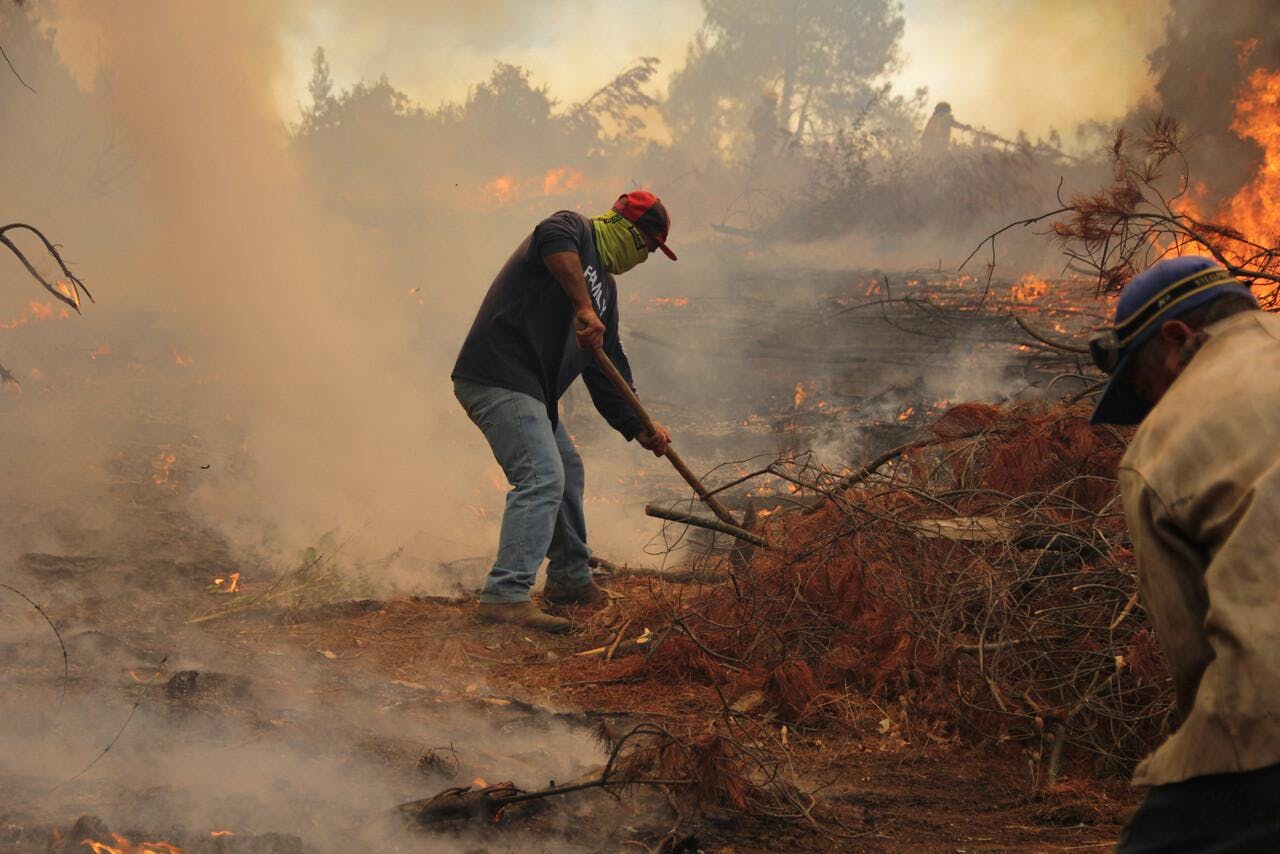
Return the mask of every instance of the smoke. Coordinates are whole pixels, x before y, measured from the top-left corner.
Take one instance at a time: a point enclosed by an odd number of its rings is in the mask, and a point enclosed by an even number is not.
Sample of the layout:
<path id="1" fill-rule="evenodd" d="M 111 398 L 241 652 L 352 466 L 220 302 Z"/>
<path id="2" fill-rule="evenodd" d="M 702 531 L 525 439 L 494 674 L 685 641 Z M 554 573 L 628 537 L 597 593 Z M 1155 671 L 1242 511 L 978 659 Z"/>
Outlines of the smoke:
<path id="1" fill-rule="evenodd" d="M 457 782 L 512 780 L 523 789 L 541 788 L 549 779 L 570 780 L 602 764 L 601 748 L 583 727 L 495 704 L 438 701 L 460 689 L 444 683 L 393 682 L 293 646 L 286 632 L 246 630 L 257 637 L 219 638 L 187 626 L 174 631 L 171 617 L 201 595 L 188 578 L 148 576 L 155 599 L 143 601 L 119 584 L 104 590 L 103 576 L 119 578 L 122 568 L 107 561 L 31 558 L 1 565 L 6 579 L 25 589 L 56 617 L 70 654 L 70 680 L 65 695 L 59 647 L 40 615 L 3 590 L 6 619 L 0 630 L 0 648 L 7 665 L 0 679 L 2 831 L 68 825 L 78 814 L 93 814 L 134 841 L 162 838 L 183 847 L 215 830 L 232 832 L 238 839 L 268 832 L 300 836 L 309 851 L 420 850 L 424 842 L 403 830 L 394 805 L 427 796 Z M 429 841 L 433 851 L 474 851 L 475 839 L 437 835 Z M 430 748 L 449 755 L 457 767 L 423 772 L 417 761 Z M 531 843 L 517 828 L 488 849 L 519 850 Z M 564 838 L 538 839 L 561 850 L 582 850 L 567 827 Z M 611 812 L 603 797 L 589 803 L 603 820 Z M 92 605 L 92 623 L 70 615 Z M 5 850 L 47 850 L 47 830 L 40 845 Z M 471 686 L 472 697 L 485 697 L 484 685 Z"/>
<path id="2" fill-rule="evenodd" d="M 1113 122 L 1123 117 L 1138 100 L 1150 93 L 1152 84 L 1146 64 L 1146 54 L 1160 43 L 1169 0 L 1148 0 L 1119 4 L 1095 0 L 1066 4 L 1048 0 L 975 0 L 961 4 L 924 0 L 907 0 L 905 7 L 907 22 L 903 46 L 906 62 L 898 84 L 904 88 L 928 86 L 931 101 L 950 101 L 958 119 L 1013 139 L 1021 132 L 1039 138 L 1056 128 L 1070 148 L 1081 148 L 1072 135 L 1078 126 L 1092 122 Z"/>
<path id="3" fill-rule="evenodd" d="M 66 84 L 35 98 L 5 97 L 15 127 L 31 127 L 28 114 L 61 123 L 51 142 L 88 149 L 21 175 L 8 189 L 15 210 L 30 211 L 64 245 L 103 302 L 74 324 L 106 343 L 114 369 L 61 359 L 67 378 L 83 374 L 85 388 L 24 396 L 14 404 L 29 431 L 58 436 L 58 450 L 45 460 L 31 453 L 29 433 L 10 436 L 18 467 L 27 473 L 23 502 L 64 507 L 73 496 L 59 493 L 47 474 L 52 468 L 93 487 L 96 450 L 153 437 L 172 449 L 200 518 L 233 535 L 238 543 L 277 549 L 296 547 L 336 528 L 353 533 L 369 554 L 417 541 L 431 559 L 476 533 L 475 517 L 462 507 L 482 460 L 462 411 L 449 405 L 448 369 L 489 266 L 470 259 L 496 257 L 488 238 L 508 244 L 523 224 L 430 242 L 427 266 L 409 270 L 383 237 L 329 213 L 294 155 L 268 85 L 282 73 L 278 33 L 292 26 L 299 7 L 282 4 L 199 4 L 139 10 L 126 4 L 68 1 L 34 6 L 52 31 L 59 57 L 72 57 L 90 91 L 53 105 Z M 66 186 L 56 205 L 38 203 L 48 192 L 48 180 L 98 156 L 106 146 L 124 165 L 113 190 L 98 196 Z M 97 133 L 80 136 L 60 114 L 79 110 Z M 41 331 L 66 343 L 65 329 Z M 39 134 L 15 145 L 42 146 Z M 418 287 L 422 305 L 405 295 Z"/>
<path id="4" fill-rule="evenodd" d="M 642 55 L 659 57 L 663 74 L 678 66 L 703 13 L 700 4 L 681 0 L 654 0 L 641 11 L 622 6 L 587 4 L 574 6 L 568 14 L 551 14 L 545 6 L 510 0 L 488 0 L 464 5 L 436 2 L 326 0 L 309 4 L 297 24 L 282 34 L 286 45 L 287 76 L 282 81 L 280 104 L 292 111 L 310 73 L 310 56 L 317 44 L 335 47 L 337 81 L 345 87 L 361 78 L 372 80 L 384 74 L 424 105 L 463 100 L 469 88 L 488 75 L 496 59 L 523 66 L 560 97 L 575 101 L 587 96 L 624 62 Z M 636 26 L 637 15 L 643 15 L 644 26 Z"/>
<path id="5" fill-rule="evenodd" d="M 713 222 L 767 228 L 804 185 L 779 192 L 742 192 L 743 174 L 686 148 L 620 147 L 602 152 L 577 120 L 556 113 L 527 141 L 518 129 L 553 101 L 531 81 L 499 93 L 461 119 L 373 112 L 314 150 L 301 150 L 279 108 L 278 87 L 297 90 L 299 42 L 324 29 L 348 34 L 361 63 L 408 53 L 399 39 L 437 21 L 431 8 L 386 1 L 366 17 L 341 3 L 196 4 L 139 11 L 127 4 L 50 0 L 6 12 L 5 45 L 42 94 L 8 85 L 0 102 L 17 129 L 0 144 L 12 173 L 8 201 L 60 241 L 102 300 L 82 318 L 29 326 L 4 337 L 0 363 L 18 367 L 27 392 L 4 402 L 11 429 L 6 462 L 23 488 L 6 496 L 10 519 L 23 521 L 13 548 L 49 547 L 77 536 L 119 537 L 122 528 L 104 496 L 121 477 L 177 483 L 194 518 L 243 546 L 283 555 L 336 531 L 354 538 L 352 552 L 369 559 L 404 550 L 378 580 L 431 585 L 438 561 L 481 556 L 492 547 L 503 485 L 480 437 L 453 401 L 447 374 L 480 295 L 500 261 L 537 218 L 560 206 L 596 212 L 619 190 L 642 183 L 660 190 L 676 217 L 674 241 L 700 248 L 670 268 L 657 261 L 621 280 L 624 299 L 681 295 L 720 298 L 734 273 L 706 226 Z M 995 0 L 965 14 L 971 25 L 915 58 L 954 70 L 953 84 L 982 88 L 987 108 L 1030 124 L 1033 104 L 1091 116 L 1081 98 L 1105 93 L 1130 103 L 1146 84 L 1130 67 L 1164 8 L 1157 0 L 1119 17 L 1091 17 Z M 1014 161 L 978 159 L 916 176 L 919 192 L 881 193 L 889 206 L 872 206 L 841 190 L 832 197 L 862 216 L 915 224 L 916 232 L 851 242 L 837 229 L 848 211 L 817 209 L 815 221 L 831 228 L 832 242 L 786 251 L 787 263 L 819 265 L 942 263 L 987 229 L 1036 211 L 1054 176 Z M 651 402 L 700 406 L 707 383 L 738 391 L 748 406 L 759 399 L 732 376 L 739 349 L 701 353 L 637 343 L 638 380 Z M 450 16 L 436 27 L 483 51 L 524 50 L 547 25 L 523 7 L 493 2 Z M 568 422 L 587 441 L 590 482 L 606 487 L 663 467 L 638 452 L 602 453 L 606 441 L 584 412 Z M 643 537 L 637 504 L 604 508 L 592 525 L 606 551 L 625 552 Z M 1028 45 L 1052 31 L 1059 53 L 1040 45 L 1036 67 L 1074 68 L 1095 78 L 1063 76 L 1062 89 L 1011 85 Z M 10 266 L 2 317 L 25 311 L 23 271 Z M 939 9 L 909 6 L 907 33 L 939 27 Z M 963 225 L 919 222 L 920 207 L 964 213 Z M 428 120 L 454 135 L 423 149 Z M 490 187 L 501 180 L 516 188 L 514 201 L 496 201 Z M 590 51 L 567 58 L 565 68 L 595 67 Z M 1170 31 L 1191 12 L 1178 3 Z M 592 75 L 601 83 L 627 58 Z M 1099 74 L 1116 77 L 1108 88 L 1090 84 Z M 737 257 L 746 271 L 761 259 Z"/>

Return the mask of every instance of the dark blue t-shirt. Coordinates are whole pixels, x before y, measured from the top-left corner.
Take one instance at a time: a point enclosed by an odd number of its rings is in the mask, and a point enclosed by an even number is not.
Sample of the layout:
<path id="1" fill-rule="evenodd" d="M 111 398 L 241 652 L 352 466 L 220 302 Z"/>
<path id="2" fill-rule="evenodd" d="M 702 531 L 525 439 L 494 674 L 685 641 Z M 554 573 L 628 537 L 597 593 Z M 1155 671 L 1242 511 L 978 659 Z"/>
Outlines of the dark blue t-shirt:
<path id="1" fill-rule="evenodd" d="M 643 429 L 641 421 L 595 363 L 590 352 L 576 345 L 573 305 L 542 259 L 550 254 L 572 250 L 580 255 L 588 290 L 597 314 L 606 326 L 604 349 L 630 384 L 635 385 L 618 333 L 617 289 L 613 276 L 604 270 L 597 253 L 591 221 L 573 211 L 559 211 L 538 224 L 507 261 L 490 286 L 457 359 L 450 377 L 523 392 L 545 403 L 552 424 L 558 424 L 557 403 L 578 375 L 582 376 L 595 405 L 607 422 L 630 440 Z"/>

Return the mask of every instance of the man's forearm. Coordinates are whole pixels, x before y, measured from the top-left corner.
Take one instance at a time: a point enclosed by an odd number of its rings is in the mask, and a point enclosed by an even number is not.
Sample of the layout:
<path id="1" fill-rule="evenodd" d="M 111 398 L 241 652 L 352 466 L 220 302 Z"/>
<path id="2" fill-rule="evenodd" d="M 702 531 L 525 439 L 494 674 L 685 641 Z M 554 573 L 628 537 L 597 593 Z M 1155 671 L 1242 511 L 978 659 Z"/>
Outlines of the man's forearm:
<path id="1" fill-rule="evenodd" d="M 581 260 L 578 253 L 570 251 L 554 253 L 544 256 L 543 260 L 570 300 L 575 310 L 594 309 L 587 287 Z"/>

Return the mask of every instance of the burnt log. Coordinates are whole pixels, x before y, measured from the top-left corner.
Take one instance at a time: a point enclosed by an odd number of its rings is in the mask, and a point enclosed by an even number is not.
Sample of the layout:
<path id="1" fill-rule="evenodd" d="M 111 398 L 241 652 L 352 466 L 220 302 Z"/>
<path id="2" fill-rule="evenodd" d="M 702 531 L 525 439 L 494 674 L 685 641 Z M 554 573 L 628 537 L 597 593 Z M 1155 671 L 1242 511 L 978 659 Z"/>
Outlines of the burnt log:
<path id="1" fill-rule="evenodd" d="M 447 789 L 432 797 L 399 805 L 398 809 L 402 816 L 419 826 L 430 827 L 450 822 L 479 820 L 488 823 L 494 822 L 513 797 L 523 793 L 512 782 L 508 781 L 482 788 L 458 787 Z"/>

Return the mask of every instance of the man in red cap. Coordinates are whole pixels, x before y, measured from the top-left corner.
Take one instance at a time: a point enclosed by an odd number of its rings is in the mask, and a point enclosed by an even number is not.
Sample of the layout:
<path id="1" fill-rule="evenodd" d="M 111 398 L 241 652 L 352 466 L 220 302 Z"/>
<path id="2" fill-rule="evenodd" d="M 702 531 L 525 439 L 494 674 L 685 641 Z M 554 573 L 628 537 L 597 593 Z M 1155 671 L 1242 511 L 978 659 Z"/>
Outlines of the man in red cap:
<path id="1" fill-rule="evenodd" d="M 1091 340 L 1095 361 L 1111 378 L 1092 418 L 1096 423 L 1139 424 L 1119 469 L 1120 490 L 1133 544 L 1139 593 L 1167 659 L 1182 720 L 1177 730 L 1135 769 L 1134 784 L 1152 787 L 1124 831 L 1116 851 L 1125 854 L 1155 852 L 1280 851 L 1280 538 L 1280 383 L 1280 317 L 1260 310 L 1252 292 L 1214 260 L 1188 256 L 1163 260 L 1126 283 L 1117 303 L 1114 324 Z"/>
<path id="2" fill-rule="evenodd" d="M 634 268 L 658 249 L 673 261 L 677 257 L 665 244 L 671 221 L 662 201 L 646 190 L 622 194 L 609 212 L 591 219 L 572 211 L 560 211 L 540 222 L 509 258 L 485 296 L 452 372 L 456 397 L 484 435 L 510 483 L 496 559 L 479 600 L 482 619 L 553 632 L 568 631 L 570 621 L 545 613 L 533 605 L 529 594 L 544 556 L 549 559 L 543 601 L 558 605 L 603 603 L 608 595 L 591 580 L 583 504 L 584 474 L 582 462 L 558 416 L 558 401 L 575 379 L 582 376 L 595 406 L 610 425 L 656 455 L 664 454 L 671 439 L 662 426 L 650 433 L 595 362 L 592 350 L 603 349 L 626 379 L 633 384 L 630 367 L 619 338 L 617 288 L 613 277 Z"/>

